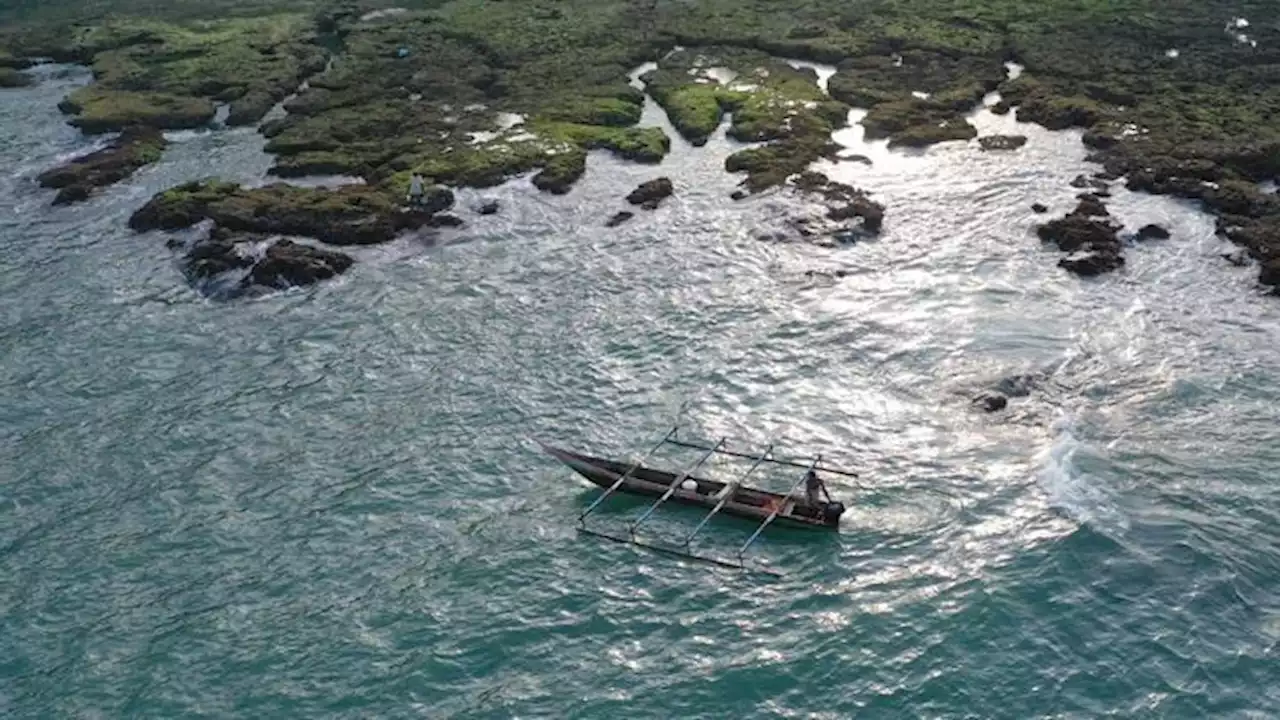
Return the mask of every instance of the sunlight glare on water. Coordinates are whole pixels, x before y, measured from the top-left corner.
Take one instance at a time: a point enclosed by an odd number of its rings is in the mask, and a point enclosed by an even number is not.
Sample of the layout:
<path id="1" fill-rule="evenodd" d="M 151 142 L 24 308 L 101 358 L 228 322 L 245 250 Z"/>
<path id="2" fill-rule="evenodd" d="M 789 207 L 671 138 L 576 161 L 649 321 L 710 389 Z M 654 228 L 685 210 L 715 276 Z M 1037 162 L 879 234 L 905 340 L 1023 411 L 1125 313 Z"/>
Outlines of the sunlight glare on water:
<path id="1" fill-rule="evenodd" d="M 984 153 L 974 140 L 907 152 L 864 140 L 857 110 L 835 141 L 870 160 L 825 163 L 819 168 L 887 205 L 884 233 L 845 246 L 758 239 L 809 206 L 781 191 L 735 202 L 723 159 L 739 147 L 719 130 L 703 149 L 680 142 L 657 168 L 592 153 L 586 177 L 566 196 L 539 194 L 525 177 L 497 188 L 457 192 L 466 226 L 354 250 L 359 263 L 339 281 L 244 302 L 209 302 L 187 287 L 161 234 L 131 234 L 126 218 L 156 191 L 209 174 L 260 184 L 271 161 L 252 129 L 179 133 L 162 162 L 81 205 L 53 208 L 33 177 L 60 160 L 95 146 L 61 121 L 55 105 L 87 72 L 44 66 L 37 87 L 6 92 L 0 107 L 0 285 L 3 338 L 0 477 L 0 578 L 0 706 L 3 715 L 566 717 L 1100 717 L 1217 717 L 1280 714 L 1277 615 L 1280 611 L 1280 498 L 1275 491 L 1278 305 L 1254 289 L 1255 270 L 1224 263 L 1213 220 L 1189 203 L 1113 189 L 1107 206 L 1129 230 L 1158 221 L 1173 238 L 1126 247 L 1126 270 L 1089 281 L 1064 273 L 1033 227 L 1075 206 L 1074 176 L 1093 172 L 1077 132 L 1052 133 L 979 107 L 971 117 L 981 134 L 1026 134 L 1022 150 Z M 827 480 L 849 507 L 837 534 L 764 533 L 751 556 L 788 574 L 775 582 L 579 537 L 572 523 L 594 495 L 529 441 L 535 437 L 602 456 L 638 457 L 676 421 L 689 436 L 814 455 L 860 474 Z M 634 185 L 662 174 L 674 180 L 675 196 L 614 230 L 603 227 Z M 698 548 L 731 555 L 752 529 L 727 519 L 704 529 Z M 645 524 L 647 536 L 681 537 L 700 514 L 665 508 Z M 618 498 L 591 518 L 616 530 L 645 503 Z M 979 413 L 969 400 L 995 388 L 1015 389 L 1004 413 Z M 754 479 L 782 491 L 800 470 L 777 468 Z M 674 131 L 652 100 L 641 122 Z M 469 210 L 482 197 L 502 202 L 492 217 Z M 664 453 L 663 467 L 688 465 L 697 455 Z M 726 461 L 710 465 L 717 477 L 746 469 Z"/>

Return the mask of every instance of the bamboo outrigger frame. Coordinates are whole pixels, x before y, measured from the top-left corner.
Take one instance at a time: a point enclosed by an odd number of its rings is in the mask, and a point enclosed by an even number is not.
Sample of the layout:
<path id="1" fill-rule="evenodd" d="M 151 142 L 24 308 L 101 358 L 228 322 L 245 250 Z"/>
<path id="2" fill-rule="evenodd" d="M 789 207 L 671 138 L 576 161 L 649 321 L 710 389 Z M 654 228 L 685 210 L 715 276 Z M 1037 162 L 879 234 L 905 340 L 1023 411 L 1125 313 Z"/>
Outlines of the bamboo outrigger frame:
<path id="1" fill-rule="evenodd" d="M 614 463 L 616 469 L 606 476 L 617 479 L 607 486 L 597 478 L 590 478 L 605 490 L 578 516 L 578 531 L 592 536 L 733 569 L 754 571 L 777 577 L 784 575 L 781 571 L 747 562 L 746 553 L 763 531 L 785 512 L 790 513 L 795 506 L 794 494 L 805 482 L 811 471 L 857 478 L 858 473 L 822 466 L 822 454 L 809 458 L 785 459 L 773 456 L 774 444 L 768 445 L 762 453 L 743 453 L 725 449 L 727 438 L 721 438 L 712 445 L 681 440 L 677 437 L 679 426 L 673 426 L 662 439 L 639 459 L 628 465 Z M 733 559 L 695 552 L 692 547 L 692 541 L 715 515 L 721 512 L 753 473 L 765 463 L 801 468 L 806 470 L 785 495 L 766 493 L 782 500 L 773 502 L 767 515 L 750 536 L 737 550 Z M 712 484 L 723 486 L 714 505 L 688 534 L 675 544 L 648 541 L 637 534 L 637 530 L 660 507 L 682 488 L 683 483 L 691 478 L 714 454 L 752 460 L 750 468 L 730 482 Z M 666 445 L 704 451 L 697 461 L 678 473 L 659 472 L 666 486 L 660 494 L 650 479 L 650 493 L 659 495 L 638 518 L 627 525 L 625 534 L 613 534 L 588 527 L 586 520 L 605 500 L 630 481 L 636 481 L 637 472 L 655 474 L 643 464 Z M 590 459 L 586 457 L 544 446 L 561 460 Z M 666 475 L 672 478 L 666 483 Z"/>

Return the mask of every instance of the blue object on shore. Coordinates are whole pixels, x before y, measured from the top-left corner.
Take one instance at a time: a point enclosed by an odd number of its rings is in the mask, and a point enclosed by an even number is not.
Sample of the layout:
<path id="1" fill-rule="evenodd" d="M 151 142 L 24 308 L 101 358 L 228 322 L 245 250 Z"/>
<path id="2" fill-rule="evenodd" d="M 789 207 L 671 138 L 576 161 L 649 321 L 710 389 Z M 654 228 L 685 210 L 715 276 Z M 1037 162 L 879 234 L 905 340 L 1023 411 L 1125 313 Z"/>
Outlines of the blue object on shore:
<path id="1" fill-rule="evenodd" d="M 400 47 L 397 51 L 397 58 L 403 58 L 407 57 L 410 53 L 408 49 L 404 47 Z"/>

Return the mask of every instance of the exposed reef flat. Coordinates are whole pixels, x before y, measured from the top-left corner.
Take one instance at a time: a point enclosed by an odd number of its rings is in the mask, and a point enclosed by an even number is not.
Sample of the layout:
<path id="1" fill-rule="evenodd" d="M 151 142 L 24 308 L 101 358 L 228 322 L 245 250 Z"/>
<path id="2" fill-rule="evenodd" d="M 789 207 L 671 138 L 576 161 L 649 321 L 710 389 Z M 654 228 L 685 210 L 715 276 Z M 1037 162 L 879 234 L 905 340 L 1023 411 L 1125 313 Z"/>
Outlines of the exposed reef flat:
<path id="1" fill-rule="evenodd" d="M 415 5 L 393 13 L 373 3 L 179 3 L 161 9 L 120 0 L 71 19 L 59 3 L 43 4 L 0 33 L 0 66 L 19 73 L 30 56 L 91 64 L 96 80 L 63 103 L 73 123 L 90 133 L 133 127 L 182 128 L 209 122 L 219 104 L 228 104 L 228 122 L 253 123 L 310 77 L 283 117 L 262 126 L 280 177 L 332 172 L 359 176 L 396 196 L 414 171 L 439 184 L 487 186 L 528 172 L 545 192 L 564 193 L 583 175 L 587 152 L 599 148 L 643 164 L 657 162 L 671 149 L 669 139 L 657 128 L 637 127 L 646 89 L 666 110 L 676 130 L 696 146 L 730 115 L 729 137 L 756 144 L 730 156 L 725 169 L 743 174 L 744 195 L 781 185 L 833 151 L 829 133 L 846 121 L 848 106 L 864 107 L 867 134 L 903 147 L 974 138 L 976 132 L 965 116 L 991 90 L 1002 94 L 997 108 L 1052 129 L 1081 128 L 1096 160 L 1134 189 L 1199 199 L 1222 218 L 1221 231 L 1261 264 L 1263 283 L 1280 283 L 1280 207 L 1257 186 L 1280 173 L 1280 94 L 1274 48 L 1280 47 L 1274 4 L 1255 1 L 1134 0 L 1112 4 L 987 0 L 959 7 L 938 0 L 792 3 L 734 0 L 663 3 L 626 0 L 509 0 L 499 3 L 470 0 Z M 782 56 L 836 65 L 823 91 L 812 72 L 787 66 Z M 645 62 L 657 63 L 642 91 L 628 85 L 629 70 Z M 1246 35 L 1227 26 L 1241 16 L 1253 19 Z"/>
<path id="2" fill-rule="evenodd" d="M 641 77 L 647 90 L 666 111 L 674 127 L 694 146 L 702 145 L 727 115 L 733 116 L 727 135 L 741 142 L 761 142 L 765 145 L 742 150 L 726 159 L 726 170 L 746 173 L 743 185 L 752 192 L 781 184 L 790 176 L 803 171 L 817 159 L 833 157 L 838 148 L 831 142 L 831 133 L 845 124 L 850 107 L 829 97 L 818 85 L 815 71 L 796 67 L 759 51 L 720 47 L 679 50 L 666 55 L 658 62 L 658 68 Z"/>
<path id="3" fill-rule="evenodd" d="M 208 219 L 227 231 L 305 236 L 336 245 L 367 245 L 389 241 L 402 231 L 427 226 L 433 215 L 450 207 L 454 197 L 448 189 L 436 188 L 428 192 L 421 206 L 413 210 L 404 208 L 398 198 L 376 188 L 360 185 L 329 190 L 276 184 L 258 188 L 245 188 L 233 183 L 210 180 L 187 183 L 159 194 L 132 215 L 128 224 L 136 231 L 185 229 Z"/>

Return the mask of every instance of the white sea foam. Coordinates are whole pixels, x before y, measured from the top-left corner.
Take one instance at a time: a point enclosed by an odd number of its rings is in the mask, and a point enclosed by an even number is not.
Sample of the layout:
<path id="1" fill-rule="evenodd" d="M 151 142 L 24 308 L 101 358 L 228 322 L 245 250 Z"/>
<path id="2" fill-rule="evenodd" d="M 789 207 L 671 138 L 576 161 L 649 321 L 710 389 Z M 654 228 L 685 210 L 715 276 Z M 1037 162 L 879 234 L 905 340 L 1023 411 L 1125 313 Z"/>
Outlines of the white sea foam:
<path id="1" fill-rule="evenodd" d="M 1070 413 L 1063 413 L 1051 425 L 1052 441 L 1036 455 L 1037 479 L 1044 490 L 1051 506 L 1075 520 L 1102 532 L 1125 532 L 1129 525 L 1128 518 L 1118 506 L 1112 493 L 1106 486 L 1103 479 L 1083 469 L 1081 460 L 1087 459 L 1090 453 L 1089 446 L 1079 438 L 1076 419 Z"/>

